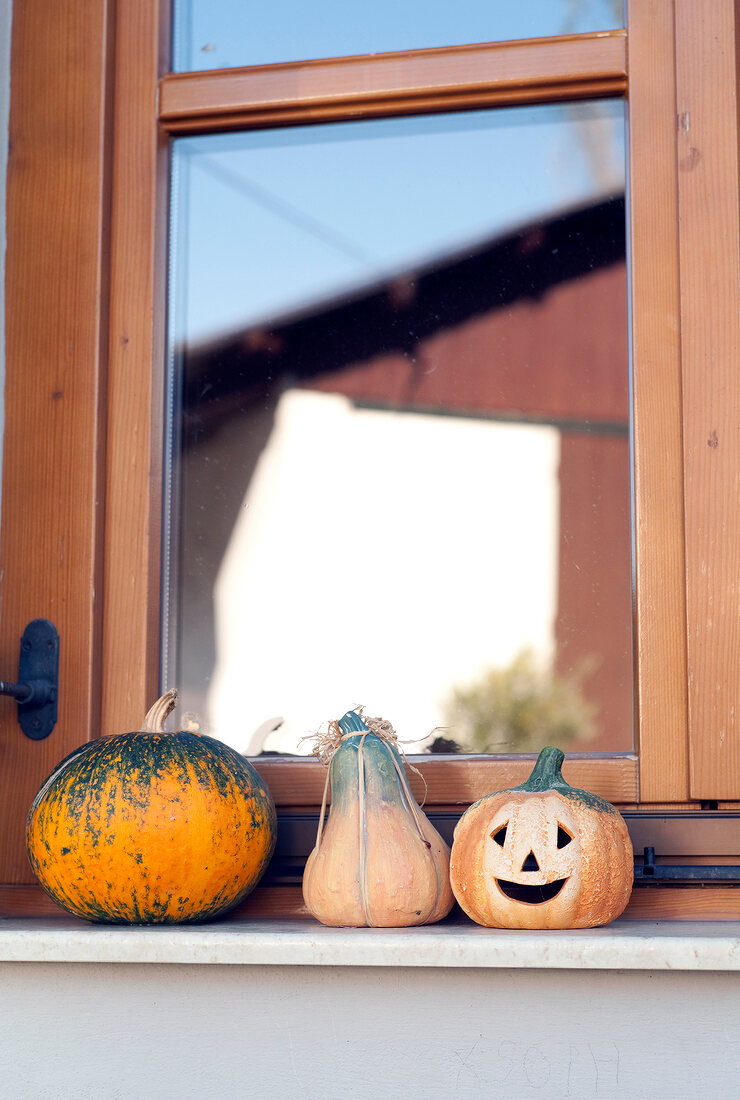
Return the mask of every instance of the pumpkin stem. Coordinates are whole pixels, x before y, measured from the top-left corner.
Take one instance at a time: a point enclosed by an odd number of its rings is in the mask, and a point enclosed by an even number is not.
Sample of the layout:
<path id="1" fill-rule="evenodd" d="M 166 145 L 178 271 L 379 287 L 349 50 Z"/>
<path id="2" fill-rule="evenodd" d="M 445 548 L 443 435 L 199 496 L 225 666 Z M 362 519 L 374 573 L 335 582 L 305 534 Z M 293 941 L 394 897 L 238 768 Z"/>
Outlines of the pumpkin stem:
<path id="1" fill-rule="evenodd" d="M 519 787 L 514 789 L 530 792 L 542 792 L 558 787 L 567 786 L 561 774 L 561 770 L 564 759 L 564 753 L 558 748 L 549 746 L 542 749 L 528 779 Z"/>
<path id="2" fill-rule="evenodd" d="M 141 727 L 141 732 L 160 733 L 164 733 L 164 723 L 168 715 L 176 705 L 178 694 L 176 689 L 170 689 L 151 707 L 147 714 Z"/>

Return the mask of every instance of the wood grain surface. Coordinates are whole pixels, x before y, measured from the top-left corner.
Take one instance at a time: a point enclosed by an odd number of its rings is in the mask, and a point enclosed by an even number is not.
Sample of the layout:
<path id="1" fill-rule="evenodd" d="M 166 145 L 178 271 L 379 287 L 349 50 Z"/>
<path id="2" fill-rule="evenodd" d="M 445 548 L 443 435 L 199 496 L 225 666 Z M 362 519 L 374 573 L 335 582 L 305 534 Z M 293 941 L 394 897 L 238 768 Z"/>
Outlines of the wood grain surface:
<path id="1" fill-rule="evenodd" d="M 414 797 L 428 809 L 433 807 L 466 806 L 487 794 L 516 786 L 527 779 L 537 757 L 533 755 L 523 754 L 516 756 L 450 756 L 410 757 L 407 763 L 407 774 Z M 568 756 L 563 769 L 564 779 L 572 786 L 591 791 L 614 803 L 631 803 L 635 801 L 637 786 L 637 761 L 633 754 L 617 756 Z M 327 769 L 314 759 L 257 757 L 250 760 L 268 785 L 278 806 L 317 806 L 321 804 Z"/>
<path id="2" fill-rule="evenodd" d="M 688 797 L 688 755 L 684 557 L 679 299 L 674 56 L 674 17 L 672 0 L 632 0 L 629 6 L 630 46 L 629 145 L 630 271 L 632 327 L 636 622 L 637 686 L 641 801 L 680 801 Z"/>
<path id="3" fill-rule="evenodd" d="M 508 104 L 623 95 L 626 88 L 625 34 L 623 30 L 554 38 L 453 47 L 191 73 L 166 74 L 160 85 L 160 119 L 170 133 L 209 132 L 234 128 L 323 121 L 349 117 L 371 117 Z"/>
<path id="4" fill-rule="evenodd" d="M 59 724 L 46 741 L 28 742 L 17 724 L 15 704 L 9 697 L 0 698 L 0 772 L 4 779 L 0 805 L 0 882 L 31 881 L 23 843 L 25 819 L 34 794 L 54 764 L 96 729 L 99 715 L 102 558 L 105 356 L 107 333 L 107 280 L 109 165 L 106 125 L 111 76 L 111 28 L 108 2 L 84 6 L 73 0 L 61 0 L 53 5 L 31 0 L 14 6 L 7 204 L 5 429 L 2 498 L 2 626 L 0 632 L 0 659 L 3 679 L 16 680 L 21 632 L 32 618 L 43 617 L 53 621 L 60 635 Z"/>
<path id="5" fill-rule="evenodd" d="M 740 206 L 738 202 L 738 6 L 730 0 L 703 4 L 676 0 L 679 239 L 681 274 L 681 333 L 683 390 L 684 484 L 685 488 L 689 699 L 692 797 L 708 799 L 740 799 L 740 416 Z"/>
<path id="6" fill-rule="evenodd" d="M 164 325 L 166 294 L 167 139 L 156 125 L 157 79 L 165 62 L 167 47 L 165 4 L 132 3 L 117 6 L 112 227 L 110 257 L 110 329 L 107 400 L 107 462 L 103 660 L 102 733 L 116 733 L 137 728 L 157 695 L 160 618 L 160 547 L 162 523 L 162 470 L 165 415 Z"/>
<path id="7" fill-rule="evenodd" d="M 740 920 L 740 888 L 711 886 L 678 888 L 664 887 L 634 889 L 621 920 Z M 304 904 L 301 889 L 299 885 L 271 886 L 257 886 L 252 894 L 229 914 L 229 919 L 245 920 L 268 917 L 276 919 L 297 918 L 313 921 Z M 27 917 L 50 917 L 68 921 L 77 919 L 64 912 L 38 886 L 0 887 L 0 918 Z M 456 906 L 449 920 L 463 919 Z M 80 926 L 84 928 L 86 922 L 80 921 Z"/>

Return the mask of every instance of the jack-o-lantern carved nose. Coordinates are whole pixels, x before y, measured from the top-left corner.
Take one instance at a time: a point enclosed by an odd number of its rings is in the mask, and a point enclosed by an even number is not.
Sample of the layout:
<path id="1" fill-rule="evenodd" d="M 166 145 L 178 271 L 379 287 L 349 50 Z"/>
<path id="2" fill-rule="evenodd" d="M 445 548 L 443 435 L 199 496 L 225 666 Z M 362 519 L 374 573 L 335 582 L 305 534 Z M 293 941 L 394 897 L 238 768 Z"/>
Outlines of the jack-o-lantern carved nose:
<path id="1" fill-rule="evenodd" d="M 522 865 L 521 872 L 535 871 L 539 871 L 540 867 L 533 851 L 530 850 Z"/>

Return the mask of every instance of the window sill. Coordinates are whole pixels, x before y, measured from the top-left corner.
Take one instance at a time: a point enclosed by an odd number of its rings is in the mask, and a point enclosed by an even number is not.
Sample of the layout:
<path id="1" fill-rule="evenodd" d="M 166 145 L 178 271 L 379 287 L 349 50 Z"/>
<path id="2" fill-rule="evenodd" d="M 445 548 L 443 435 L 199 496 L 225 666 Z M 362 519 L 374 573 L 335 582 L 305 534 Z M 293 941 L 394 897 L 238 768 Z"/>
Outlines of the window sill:
<path id="1" fill-rule="evenodd" d="M 94 926 L 73 919 L 39 918 L 0 919 L 0 962 L 59 962 L 400 967 L 740 971 L 740 921 L 700 922 L 618 921 L 599 929 L 554 931 L 520 931 L 487 929 L 462 921 L 410 929 L 331 929 L 308 920 L 226 920 L 207 925 L 142 927 Z"/>

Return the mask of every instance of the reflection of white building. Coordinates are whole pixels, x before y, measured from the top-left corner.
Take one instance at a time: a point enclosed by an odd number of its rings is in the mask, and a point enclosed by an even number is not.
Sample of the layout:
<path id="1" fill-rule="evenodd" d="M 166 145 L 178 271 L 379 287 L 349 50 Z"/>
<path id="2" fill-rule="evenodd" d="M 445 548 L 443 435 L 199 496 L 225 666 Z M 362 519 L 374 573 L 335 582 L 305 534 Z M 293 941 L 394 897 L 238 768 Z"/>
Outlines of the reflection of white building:
<path id="1" fill-rule="evenodd" d="M 318 310 L 182 350 L 181 539 L 171 649 L 184 710 L 199 712 L 211 732 L 239 748 L 255 749 L 275 718 L 286 720 L 264 746 L 271 751 L 296 751 L 299 739 L 358 703 L 392 721 L 402 739 L 417 742 L 443 722 L 443 704 L 452 687 L 467 687 L 487 669 L 509 665 L 518 652 L 529 647 L 560 676 L 587 664 L 595 670 L 583 689 L 600 718 L 593 750 L 632 748 L 631 605 L 624 203 L 620 198 L 556 216 L 404 276 Z"/>
<path id="2" fill-rule="evenodd" d="M 553 656 L 556 603 L 559 435 L 554 427 L 359 409 L 343 396 L 291 389 L 280 398 L 271 438 L 259 461 L 223 560 L 215 589 L 216 665 L 207 703 L 215 736 L 228 740 L 236 729 L 249 734 L 272 716 L 283 716 L 284 725 L 262 745 L 260 736 L 237 748 L 309 751 L 298 739 L 357 703 L 393 721 L 401 739 L 419 740 L 444 721 L 442 707 L 453 686 L 467 683 L 491 665 L 508 664 L 520 649 L 531 646 L 547 660 Z"/>

